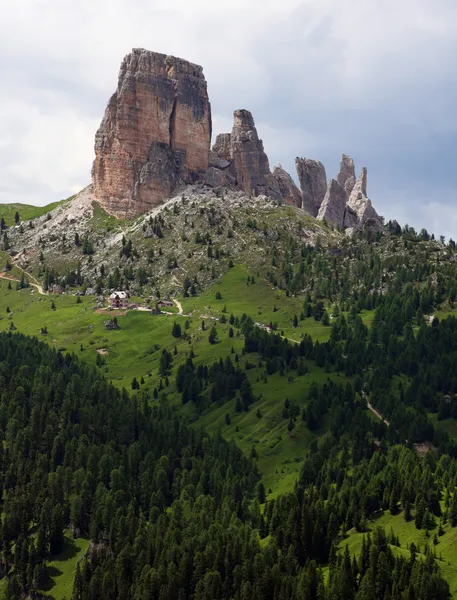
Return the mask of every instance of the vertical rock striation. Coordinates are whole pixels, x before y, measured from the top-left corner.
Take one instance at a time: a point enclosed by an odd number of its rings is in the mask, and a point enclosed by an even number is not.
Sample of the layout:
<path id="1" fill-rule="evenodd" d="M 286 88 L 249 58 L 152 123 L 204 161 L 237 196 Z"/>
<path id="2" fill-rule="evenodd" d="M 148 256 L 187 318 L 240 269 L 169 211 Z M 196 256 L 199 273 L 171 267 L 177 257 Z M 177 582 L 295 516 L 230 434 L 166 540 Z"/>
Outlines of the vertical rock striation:
<path id="1" fill-rule="evenodd" d="M 251 196 L 265 195 L 277 199 L 282 199 L 277 179 L 271 174 L 268 158 L 264 150 L 263 141 L 259 139 L 252 114 L 246 110 L 235 110 L 234 115 L 234 121 L 232 132 L 218 135 L 211 154 L 211 161 L 213 165 L 218 166 L 217 161 L 227 161 L 229 165 L 226 171 L 234 177 L 233 183 Z"/>
<path id="2" fill-rule="evenodd" d="M 211 150 L 211 109 L 202 67 L 181 59 L 141 49 L 134 49 L 124 58 L 120 69 L 117 89 L 110 99 L 95 139 L 95 158 L 92 169 L 93 194 L 108 212 L 118 217 L 131 218 L 148 211 L 174 194 L 180 186 L 201 181 L 214 188 L 227 186 L 240 189 L 250 196 L 264 195 L 301 208 L 312 216 L 326 221 L 340 228 L 361 229 L 368 223 L 371 228 L 382 229 L 382 222 L 366 195 L 367 173 L 365 168 L 356 181 L 353 159 L 343 153 L 337 180 L 331 179 L 327 187 L 325 167 L 321 162 L 306 158 L 296 158 L 296 165 L 301 191 L 296 186 L 291 176 L 279 165 L 271 173 L 268 159 L 251 114 L 248 110 L 235 110 L 232 132 L 218 135 Z"/>
<path id="3" fill-rule="evenodd" d="M 264 151 L 263 142 L 259 139 L 252 114 L 246 110 L 235 110 L 234 115 L 234 122 L 231 134 L 231 153 L 236 180 L 236 184 L 248 194 L 253 196 L 264 195 L 279 199 L 281 198 L 277 181 L 271 174 L 268 157 Z"/>
<path id="4" fill-rule="evenodd" d="M 300 158 L 296 157 L 296 167 L 302 193 L 302 209 L 312 216 L 316 217 L 325 195 L 327 188 L 326 174 L 324 165 L 318 161 L 306 158 Z"/>
<path id="5" fill-rule="evenodd" d="M 132 217 L 147 211 L 167 198 L 177 186 L 184 182 L 191 182 L 198 178 L 208 167 L 211 132 L 211 111 L 202 67 L 174 57 L 135 48 L 123 61 L 120 70 L 117 89 L 110 100 L 95 139 L 95 158 L 92 171 L 94 195 L 109 212 L 121 217 Z"/>
<path id="6" fill-rule="evenodd" d="M 317 218 L 320 220 L 324 220 L 329 224 L 341 229 L 343 227 L 346 207 L 346 191 L 336 180 L 332 179 L 328 183 L 327 191 L 318 212 Z"/>
<path id="7" fill-rule="evenodd" d="M 349 228 L 361 229 L 367 223 L 372 229 L 381 230 L 383 226 L 379 216 L 373 207 L 371 201 L 367 196 L 367 169 L 364 167 L 351 192 L 346 207 L 346 211 L 344 221 L 344 227 Z"/>

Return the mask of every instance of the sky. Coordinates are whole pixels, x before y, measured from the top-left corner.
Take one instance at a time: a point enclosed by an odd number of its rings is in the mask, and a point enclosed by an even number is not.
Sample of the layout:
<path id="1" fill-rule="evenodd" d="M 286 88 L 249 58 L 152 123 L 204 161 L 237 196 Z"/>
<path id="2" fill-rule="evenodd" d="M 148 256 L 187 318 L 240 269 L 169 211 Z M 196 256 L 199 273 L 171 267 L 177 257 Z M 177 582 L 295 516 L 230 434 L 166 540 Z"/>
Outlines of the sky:
<path id="1" fill-rule="evenodd" d="M 296 180 L 295 156 L 317 159 L 326 165 L 327 178 L 336 177 L 342 152 L 354 157 L 357 172 L 368 167 L 368 194 L 380 215 L 457 240 L 457 2 L 453 0 L 231 0 L 227 2 L 199 0 L 16 0 L 3 4 L 0 37 L 0 203 L 18 202 L 41 205 L 72 195 L 90 182 L 94 137 L 109 97 L 115 91 L 120 61 L 134 46 L 169 54 L 203 65 L 213 112 L 213 135 L 231 130 L 233 110 L 244 107 L 252 112 L 272 167 L 280 162 Z"/>

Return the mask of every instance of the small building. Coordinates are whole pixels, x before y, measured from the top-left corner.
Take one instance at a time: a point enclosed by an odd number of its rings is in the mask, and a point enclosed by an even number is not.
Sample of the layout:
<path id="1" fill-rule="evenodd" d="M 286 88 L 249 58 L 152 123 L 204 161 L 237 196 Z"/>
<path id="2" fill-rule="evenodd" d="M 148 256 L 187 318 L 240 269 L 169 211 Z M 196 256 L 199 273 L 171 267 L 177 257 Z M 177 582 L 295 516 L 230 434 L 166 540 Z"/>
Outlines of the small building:
<path id="1" fill-rule="evenodd" d="M 381 441 L 377 439 L 373 440 L 373 446 L 376 451 L 381 451 L 382 449 Z"/>
<path id="2" fill-rule="evenodd" d="M 156 306 L 159 308 L 168 307 L 173 307 L 174 305 L 175 304 L 171 301 L 165 300 L 160 300 L 157 304 Z"/>
<path id="3" fill-rule="evenodd" d="M 61 286 L 57 284 L 51 284 L 53 285 L 49 286 L 49 293 L 57 295 L 63 294 L 64 292 L 64 288 Z"/>
<path id="4" fill-rule="evenodd" d="M 110 295 L 109 299 L 110 307 L 113 309 L 123 309 L 127 308 L 129 299 L 129 294 L 125 291 L 115 291 Z"/>

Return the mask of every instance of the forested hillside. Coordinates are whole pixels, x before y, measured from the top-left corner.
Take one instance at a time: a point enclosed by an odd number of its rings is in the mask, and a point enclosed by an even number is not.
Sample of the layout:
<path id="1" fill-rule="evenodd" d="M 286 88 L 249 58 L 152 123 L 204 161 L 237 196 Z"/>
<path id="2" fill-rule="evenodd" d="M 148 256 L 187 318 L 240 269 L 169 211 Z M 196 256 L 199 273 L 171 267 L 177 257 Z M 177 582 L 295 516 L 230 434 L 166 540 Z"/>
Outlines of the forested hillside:
<path id="1" fill-rule="evenodd" d="M 452 510 L 445 509 L 453 526 L 457 523 L 455 495 L 456 462 L 449 455 L 425 462 L 410 449 L 393 445 L 384 453 L 375 452 L 370 438 L 383 427 L 366 416 L 365 407 L 350 384 L 313 391 L 316 415 L 330 411 L 330 430 L 307 453 L 295 492 L 266 503 L 254 462 L 245 458 L 234 444 L 189 428 L 169 408 L 164 398 L 153 406 L 145 393 L 130 397 L 104 382 L 96 371 L 80 363 L 74 356 L 60 354 L 34 339 L 11 333 L 0 336 L 2 467 L 2 569 L 7 581 L 6 597 L 10 599 L 46 586 L 46 562 L 63 549 L 65 529 L 92 540 L 86 557 L 77 563 L 73 598 L 200 598 L 355 598 L 448 598 L 448 585 L 441 579 L 430 549 L 423 560 L 412 547 L 407 558 L 395 551 L 399 541 L 378 529 L 366 538 L 362 553 L 357 560 L 346 552 L 337 557 L 335 543 L 352 526 L 363 532 L 367 520 L 386 503 L 392 512 L 399 510 L 399 502 L 412 505 L 424 515 L 417 526 L 433 529 L 435 518 L 441 517 L 440 496 L 444 486 Z M 302 348 L 246 327 L 246 344 L 256 344 L 258 353 L 291 360 Z M 452 322 L 429 331 L 445 339 Z M 319 569 L 328 564 L 326 575 Z"/>
<path id="2" fill-rule="evenodd" d="M 439 600 L 457 596 L 457 563 L 453 549 L 457 540 L 457 376 L 457 269 L 454 244 L 391 222 L 382 233 L 367 231 L 348 237 L 309 218 L 298 220 L 295 208 L 234 204 L 228 217 L 223 214 L 223 198 L 194 204 L 181 198 L 157 215 L 112 238 L 109 248 L 102 244 L 102 228 L 80 241 L 43 237 L 41 256 L 32 255 L 28 268 L 10 248 L 1 258 L 6 263 L 0 303 L 1 566 L 0 592 L 6 599 L 47 596 L 57 599 L 177 600 L 283 600 Z M 127 289 L 144 311 L 109 311 L 103 298 L 113 286 Z M 74 267 L 53 265 L 52 253 L 60 244 L 80 257 Z M 161 313 L 150 312 L 164 291 L 174 290 L 176 305 Z M 10 240 L 26 239 L 19 228 Z M 57 285 L 62 295 L 46 293 Z M 175 233 L 184 227 L 179 244 Z"/>

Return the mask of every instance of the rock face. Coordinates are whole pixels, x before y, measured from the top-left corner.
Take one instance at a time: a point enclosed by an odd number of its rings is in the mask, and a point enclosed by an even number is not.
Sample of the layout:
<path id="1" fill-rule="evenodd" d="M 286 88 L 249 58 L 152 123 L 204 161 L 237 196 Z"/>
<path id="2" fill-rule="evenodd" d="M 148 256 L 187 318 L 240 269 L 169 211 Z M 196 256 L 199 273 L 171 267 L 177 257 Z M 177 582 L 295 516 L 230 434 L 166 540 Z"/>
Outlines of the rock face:
<path id="1" fill-rule="evenodd" d="M 280 199 L 279 184 L 270 172 L 269 161 L 264 149 L 262 140 L 259 139 L 252 114 L 246 110 L 235 110 L 234 115 L 234 122 L 230 138 L 231 144 L 231 154 L 235 176 L 235 183 L 248 194 L 253 196 L 264 195 L 275 198 Z"/>
<path id="2" fill-rule="evenodd" d="M 200 177 L 208 167 L 211 132 L 211 111 L 202 67 L 177 58 L 140 49 L 135 49 L 125 57 L 120 69 L 117 89 L 110 100 L 95 139 L 95 159 L 92 171 L 94 195 L 109 212 L 120 217 L 132 217 L 147 211 L 170 196 L 173 190 L 183 182 L 191 183 Z"/>
<path id="3" fill-rule="evenodd" d="M 353 159 L 347 155 L 343 154 L 341 159 L 340 166 L 340 170 L 337 179 L 338 184 L 345 190 L 347 199 L 348 199 L 354 187 L 356 181 L 355 174 L 355 168 Z"/>
<path id="4" fill-rule="evenodd" d="M 213 166 L 225 169 L 226 180 L 252 196 L 265 195 L 277 199 L 282 199 L 278 181 L 272 174 L 270 170 L 268 157 L 264 151 L 263 142 L 259 139 L 252 114 L 246 110 L 235 110 L 234 115 L 234 121 L 232 132 L 218 135 L 212 149 L 210 160 Z"/>
<path id="5" fill-rule="evenodd" d="M 346 208 L 346 191 L 336 180 L 332 179 L 328 183 L 327 191 L 318 213 L 317 218 L 321 220 L 326 220 L 326 222 L 338 228 L 342 228 L 343 227 Z"/>
<path id="6" fill-rule="evenodd" d="M 367 223 L 372 229 L 381 230 L 383 226 L 380 217 L 376 212 L 367 196 L 367 169 L 364 167 L 352 190 L 347 202 L 346 211 L 344 222 L 344 227 L 349 228 L 355 228 L 360 229 Z"/>
<path id="7" fill-rule="evenodd" d="M 296 167 L 302 193 L 302 208 L 309 214 L 314 217 L 318 216 L 318 212 L 326 193 L 327 187 L 326 174 L 324 165 L 318 161 L 306 158 L 300 158 L 296 157 Z"/>
<path id="8" fill-rule="evenodd" d="M 218 134 L 212 149 L 212 152 L 220 158 L 229 162 L 232 160 L 231 139 L 231 134 L 229 133 Z"/>
<path id="9" fill-rule="evenodd" d="M 279 187 L 279 191 L 285 203 L 291 205 L 301 208 L 302 202 L 302 197 L 300 192 L 290 175 L 283 169 L 281 165 L 279 165 L 274 168 L 272 173 L 274 178 L 277 180 Z"/>
<path id="10" fill-rule="evenodd" d="M 290 176 L 280 165 L 270 172 L 269 162 L 250 111 L 235 110 L 232 132 L 218 135 L 211 150 L 211 109 L 202 67 L 178 58 L 141 49 L 134 49 L 124 59 L 120 69 L 117 89 L 110 99 L 95 139 L 95 158 L 92 169 L 93 198 L 99 201 L 108 212 L 118 217 L 131 218 L 150 210 L 172 196 L 181 186 L 198 183 L 224 197 L 226 188 L 237 188 L 249 196 L 267 196 L 301 208 L 309 214 L 339 227 L 360 229 L 368 222 L 371 228 L 382 229 L 382 221 L 373 208 L 366 191 L 367 174 L 365 168 L 356 181 L 353 159 L 343 153 L 337 180 L 331 180 L 327 186 L 325 167 L 321 162 L 307 158 L 296 158 L 296 165 L 301 191 Z"/>

